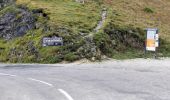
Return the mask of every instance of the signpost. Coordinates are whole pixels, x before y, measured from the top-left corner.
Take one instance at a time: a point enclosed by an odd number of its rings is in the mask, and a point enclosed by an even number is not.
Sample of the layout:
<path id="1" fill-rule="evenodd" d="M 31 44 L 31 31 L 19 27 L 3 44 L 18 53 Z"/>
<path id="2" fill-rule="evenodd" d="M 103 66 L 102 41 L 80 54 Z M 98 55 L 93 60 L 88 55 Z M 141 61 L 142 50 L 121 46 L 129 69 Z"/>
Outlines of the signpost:
<path id="1" fill-rule="evenodd" d="M 159 36 L 158 31 L 155 36 L 156 43 L 155 44 L 156 47 L 159 47 Z"/>
<path id="2" fill-rule="evenodd" d="M 62 37 L 44 37 L 42 41 L 42 45 L 45 46 L 62 46 L 63 45 L 63 41 Z"/>
<path id="3" fill-rule="evenodd" d="M 155 57 L 156 59 L 156 55 L 157 47 L 159 47 L 159 38 L 158 29 L 156 28 L 149 28 L 147 29 L 147 33 L 146 46 L 146 50 L 149 51 L 155 52 Z"/>

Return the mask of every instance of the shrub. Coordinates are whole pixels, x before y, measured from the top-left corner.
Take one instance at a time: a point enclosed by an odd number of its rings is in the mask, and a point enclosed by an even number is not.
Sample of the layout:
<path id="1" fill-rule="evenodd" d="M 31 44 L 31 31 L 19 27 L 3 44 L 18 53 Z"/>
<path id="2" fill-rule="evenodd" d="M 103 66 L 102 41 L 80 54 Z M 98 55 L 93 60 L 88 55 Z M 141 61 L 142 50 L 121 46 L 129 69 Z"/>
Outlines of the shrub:
<path id="1" fill-rule="evenodd" d="M 65 55 L 64 60 L 67 61 L 71 61 L 71 62 L 79 59 L 79 56 L 73 53 L 69 53 Z"/>
<path id="2" fill-rule="evenodd" d="M 98 33 L 94 35 L 94 41 L 96 45 L 101 51 L 104 55 L 105 54 L 108 56 L 110 56 L 106 54 L 108 54 L 112 53 L 113 49 L 112 51 L 113 48 L 111 48 L 111 43 L 112 45 L 111 41 L 110 36 L 107 34 L 103 32 L 104 33 Z"/>
<path id="3" fill-rule="evenodd" d="M 54 63 L 58 63 L 62 61 L 63 60 L 60 56 L 56 55 L 57 56 L 49 56 L 42 60 L 42 63 L 52 63 L 53 64 Z"/>
<path id="4" fill-rule="evenodd" d="M 149 13 L 154 13 L 154 10 L 152 8 L 146 7 L 143 9 L 144 12 Z"/>

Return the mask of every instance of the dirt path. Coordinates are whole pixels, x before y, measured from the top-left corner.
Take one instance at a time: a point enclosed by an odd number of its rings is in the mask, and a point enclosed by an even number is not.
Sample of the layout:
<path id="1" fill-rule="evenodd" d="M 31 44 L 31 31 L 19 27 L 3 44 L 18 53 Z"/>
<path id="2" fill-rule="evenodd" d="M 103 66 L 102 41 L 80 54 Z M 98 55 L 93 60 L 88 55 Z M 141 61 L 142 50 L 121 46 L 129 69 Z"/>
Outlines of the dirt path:
<path id="1" fill-rule="evenodd" d="M 102 28 L 105 21 L 107 17 L 107 12 L 106 8 L 103 8 L 102 14 L 101 15 L 101 19 L 98 23 L 95 29 L 93 30 L 96 32 L 100 32 L 98 31 Z"/>

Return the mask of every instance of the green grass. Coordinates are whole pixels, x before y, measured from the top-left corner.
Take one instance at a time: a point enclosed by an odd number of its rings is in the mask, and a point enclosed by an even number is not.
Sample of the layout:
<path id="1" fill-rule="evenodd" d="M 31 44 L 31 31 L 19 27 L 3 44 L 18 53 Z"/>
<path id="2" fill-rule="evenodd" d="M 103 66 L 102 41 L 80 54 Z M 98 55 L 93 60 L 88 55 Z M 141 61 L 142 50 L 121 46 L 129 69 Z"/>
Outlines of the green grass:
<path id="1" fill-rule="evenodd" d="M 150 13 L 154 13 L 154 10 L 153 9 L 149 7 L 145 7 L 143 10 L 145 11 L 143 12 Z"/>
<path id="2" fill-rule="evenodd" d="M 57 27 L 63 26 L 68 27 L 72 29 L 76 32 L 82 29 L 91 30 L 96 26 L 97 22 L 100 18 L 100 7 L 97 3 L 93 1 L 89 2 L 85 5 L 80 4 L 75 2 L 71 0 L 18 0 L 17 3 L 20 4 L 26 4 L 29 8 L 34 9 L 39 8 L 43 8 L 45 12 L 46 13 L 47 13 L 50 18 L 49 23 L 49 25 Z"/>
<path id="3" fill-rule="evenodd" d="M 170 16 L 169 10 L 170 6 L 170 1 L 168 0 L 148 0 L 150 1 L 142 0 L 106 0 L 105 1 L 110 3 L 106 3 L 112 11 L 110 13 L 113 18 L 114 15 L 114 23 L 119 25 L 122 26 L 127 26 L 131 25 L 132 26 L 139 27 L 142 29 L 149 28 L 153 28 L 157 27 L 158 28 L 160 33 L 160 37 L 166 40 L 166 41 L 170 41 L 170 27 L 169 29 L 170 23 L 169 24 L 170 17 L 167 16 Z M 149 12 L 155 12 L 153 13 L 146 13 L 145 9 L 146 10 L 149 10 Z"/>
<path id="4" fill-rule="evenodd" d="M 17 0 L 17 5 L 23 5 L 28 7 L 30 11 L 34 9 L 43 9 L 43 12 L 48 15 L 49 19 L 42 17 L 38 17 L 38 24 L 40 24 L 39 29 L 31 30 L 24 36 L 13 39 L 8 42 L 0 38 L 0 61 L 5 62 L 21 62 L 28 63 L 32 62 L 45 63 L 55 63 L 63 61 L 72 61 L 80 59 L 85 57 L 91 59 L 91 57 L 95 56 L 100 59 L 102 55 L 106 55 L 109 57 L 116 59 L 124 59 L 139 58 L 144 57 L 144 52 L 143 48 L 138 47 L 134 47 L 133 42 L 127 43 L 129 39 L 140 40 L 140 43 L 144 42 L 144 35 L 145 37 L 144 29 L 150 27 L 157 27 L 160 29 L 161 37 L 161 46 L 158 51 L 159 56 L 170 56 L 170 43 L 169 45 L 170 38 L 169 17 L 169 11 L 170 3 L 168 0 L 162 1 L 157 1 L 153 0 L 145 2 L 145 0 L 87 0 L 86 4 L 80 4 L 73 1 L 75 0 Z M 42 47 L 41 43 L 44 36 L 52 36 L 54 35 L 61 36 L 64 40 L 64 46 L 56 47 Z M 95 27 L 100 19 L 100 16 L 102 7 L 107 7 L 108 11 L 108 15 L 103 27 L 97 34 L 92 32 Z M 97 54 L 93 55 L 91 51 L 87 49 L 88 45 L 86 39 L 83 35 L 80 35 L 80 31 L 87 34 L 92 33 L 95 35 L 93 41 L 97 49 Z M 13 5 L 7 7 L 0 11 L 0 16 L 8 12 L 13 12 L 18 13 L 17 8 Z M 30 51 L 28 47 L 30 42 L 33 42 L 33 46 L 37 49 L 38 53 L 34 52 L 30 53 Z M 122 37 L 116 39 L 115 30 L 120 33 Z M 121 41 L 121 38 L 126 35 L 129 36 L 128 39 Z M 152 57 L 152 53 L 147 53 L 146 57 Z M 16 54 L 12 54 L 12 49 L 15 49 Z M 47 26 L 51 28 L 46 31 L 44 30 Z M 133 30 L 133 33 L 129 32 Z M 17 16 L 19 19 L 20 15 Z M 20 57 L 20 53 L 22 56 Z"/>
<path id="5" fill-rule="evenodd" d="M 157 27 L 159 29 L 160 41 L 161 41 L 160 46 L 158 49 L 158 56 L 163 57 L 169 57 L 170 55 L 170 34 L 169 25 L 170 27 L 169 20 L 169 15 L 168 10 L 170 7 L 170 2 L 169 0 L 159 1 L 151 0 L 146 2 L 145 0 L 125 0 L 127 1 L 121 0 L 105 0 L 106 4 L 109 9 L 109 12 L 107 20 L 105 24 L 105 29 L 108 29 L 108 26 L 112 27 L 109 29 L 111 30 L 115 30 L 115 25 L 121 28 L 123 27 L 131 27 L 140 29 L 140 38 L 146 39 L 145 38 L 146 33 L 145 30 L 147 28 L 153 28 Z M 140 49 L 136 51 L 127 49 L 122 53 L 122 52 L 114 52 L 113 54 L 113 58 L 123 58 L 121 59 L 128 58 L 139 58 L 144 56 L 140 54 L 145 50 L 142 49 L 141 51 Z M 152 58 L 153 56 L 152 52 L 148 52 L 146 55 L 146 57 Z M 126 28 L 125 30 L 129 30 L 130 29 Z M 112 23 L 114 24 L 109 24 Z"/>
<path id="6" fill-rule="evenodd" d="M 46 19 L 42 17 L 38 17 L 38 24 L 40 24 L 39 29 L 34 30 L 30 30 L 25 36 L 16 38 L 11 40 L 7 42 L 5 40 L 1 39 L 0 40 L 0 48 L 3 48 L 0 52 L 0 61 L 4 62 L 8 61 L 9 62 L 20 62 L 27 63 L 31 62 L 48 63 L 55 63 L 60 62 L 64 60 L 69 61 L 73 61 L 79 59 L 79 55 L 77 55 L 77 49 L 81 47 L 84 43 L 84 41 L 82 37 L 80 37 L 79 32 L 87 32 L 87 33 L 93 30 L 93 28 L 97 25 L 98 21 L 100 18 L 100 14 L 101 8 L 98 3 L 94 1 L 90 1 L 85 5 L 80 4 L 75 2 L 71 0 L 17 0 L 17 5 L 20 6 L 20 5 L 27 6 L 30 10 L 42 8 L 44 12 L 44 13 L 48 14 L 49 19 Z M 42 47 L 42 38 L 45 36 L 51 36 L 55 35 L 58 35 L 64 38 L 64 46 L 58 47 Z M 0 12 L 1 16 L 2 15 L 8 12 L 14 12 L 19 13 L 17 11 L 18 11 L 16 7 L 12 5 L 7 7 Z M 30 53 L 30 52 L 28 47 L 30 42 L 33 42 L 33 46 L 38 50 L 38 54 L 34 53 Z M 50 31 L 44 31 L 45 25 L 44 27 L 45 23 L 49 28 L 50 26 Z M 12 54 L 12 49 L 16 49 L 15 50 L 14 54 Z M 22 54 L 22 56 L 21 57 L 18 55 Z M 17 17 L 20 17 L 18 13 Z M 75 44 L 73 45 L 69 44 L 71 43 Z"/>

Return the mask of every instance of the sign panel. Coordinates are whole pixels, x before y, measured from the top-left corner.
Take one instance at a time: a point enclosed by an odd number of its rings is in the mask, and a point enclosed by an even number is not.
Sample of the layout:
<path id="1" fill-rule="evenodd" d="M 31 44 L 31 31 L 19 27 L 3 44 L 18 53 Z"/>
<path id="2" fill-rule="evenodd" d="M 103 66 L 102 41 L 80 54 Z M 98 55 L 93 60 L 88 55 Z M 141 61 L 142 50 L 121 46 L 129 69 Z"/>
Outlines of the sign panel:
<path id="1" fill-rule="evenodd" d="M 62 46 L 63 45 L 63 41 L 62 37 L 44 37 L 42 43 L 43 46 Z"/>
<path id="2" fill-rule="evenodd" d="M 158 41 L 159 40 L 158 33 L 158 29 L 147 29 L 147 35 L 146 46 L 146 50 L 151 51 L 156 51 L 156 47 L 160 46 L 157 44 L 159 44 Z"/>
<path id="3" fill-rule="evenodd" d="M 155 38 L 156 41 L 155 46 L 158 47 L 159 47 L 159 37 L 158 32 L 155 37 L 156 39 Z"/>

